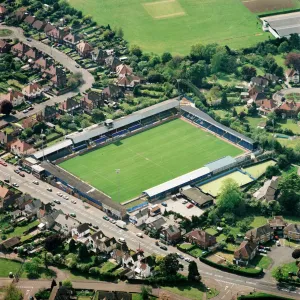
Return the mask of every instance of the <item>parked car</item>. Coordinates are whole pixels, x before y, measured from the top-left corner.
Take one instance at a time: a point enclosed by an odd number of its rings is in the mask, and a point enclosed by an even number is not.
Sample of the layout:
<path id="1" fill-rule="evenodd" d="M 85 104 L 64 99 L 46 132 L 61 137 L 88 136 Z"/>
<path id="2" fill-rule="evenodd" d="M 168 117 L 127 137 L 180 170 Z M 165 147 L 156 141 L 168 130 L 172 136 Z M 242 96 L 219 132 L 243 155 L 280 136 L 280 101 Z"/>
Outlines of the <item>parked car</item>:
<path id="1" fill-rule="evenodd" d="M 69 197 L 65 195 L 62 197 L 67 200 L 69 199 Z"/>
<path id="2" fill-rule="evenodd" d="M 55 206 L 55 202 L 51 202 L 50 204 L 51 206 Z"/>
<path id="3" fill-rule="evenodd" d="M 279 240 L 277 240 L 276 243 L 277 246 L 281 246 L 281 244 Z"/>
<path id="4" fill-rule="evenodd" d="M 52 188 L 48 187 L 47 190 L 47 191 L 52 192 Z"/>
<path id="5" fill-rule="evenodd" d="M 119 238 L 118 241 L 122 243 L 125 243 L 125 239 L 123 238 Z"/>
<path id="6" fill-rule="evenodd" d="M 61 197 L 64 195 L 60 192 L 57 192 L 57 194 L 60 198 Z"/>
<path id="7" fill-rule="evenodd" d="M 141 233 L 136 233 L 136 237 L 137 236 L 141 238 L 143 238 L 143 234 Z"/>
<path id="8" fill-rule="evenodd" d="M 270 251 L 271 251 L 271 248 L 269 247 L 264 247 L 265 250 Z"/>
<path id="9" fill-rule="evenodd" d="M 71 203 L 76 204 L 76 201 L 74 200 L 72 200 Z"/>
<path id="10" fill-rule="evenodd" d="M 103 216 L 103 219 L 107 221 L 109 221 L 109 218 L 107 216 Z"/>
<path id="11" fill-rule="evenodd" d="M 193 207 L 194 207 L 194 205 L 190 203 L 186 206 L 188 209 L 189 209 Z"/>
<path id="12" fill-rule="evenodd" d="M 55 199 L 54 202 L 57 204 L 61 204 L 61 202 L 60 201 Z"/>
<path id="13" fill-rule="evenodd" d="M 258 252 L 263 253 L 267 254 L 266 253 L 268 252 L 264 249 L 258 249 Z"/>
<path id="14" fill-rule="evenodd" d="M 11 181 L 8 179 L 4 179 L 4 182 L 9 183 Z"/>
<path id="15" fill-rule="evenodd" d="M 193 261 L 188 257 L 185 257 L 184 260 L 188 262 L 189 262 Z"/>
<path id="16" fill-rule="evenodd" d="M 26 38 L 27 41 L 30 42 L 33 40 L 30 38 Z"/>
<path id="17" fill-rule="evenodd" d="M 16 183 L 11 184 L 15 187 L 19 187 L 20 186 Z"/>
<path id="18" fill-rule="evenodd" d="M 183 200 L 182 203 L 183 204 L 185 204 L 189 202 L 187 200 Z"/>
<path id="19" fill-rule="evenodd" d="M 13 171 L 17 174 L 19 174 L 21 172 L 17 169 L 16 169 Z"/>
<path id="20" fill-rule="evenodd" d="M 164 245 L 160 245 L 160 248 L 166 251 L 169 249 Z"/>
<path id="21" fill-rule="evenodd" d="M 157 241 L 156 240 L 155 245 L 160 246 L 159 242 Z"/>
<path id="22" fill-rule="evenodd" d="M 184 259 L 184 256 L 179 253 L 176 253 L 178 257 L 178 258 L 183 259 Z"/>
<path id="23" fill-rule="evenodd" d="M 23 173 L 19 173 L 19 176 L 24 177 L 25 177 L 25 174 Z"/>
<path id="24" fill-rule="evenodd" d="M 165 207 L 167 207 L 167 203 L 166 202 L 162 202 L 161 205 Z"/>
<path id="25" fill-rule="evenodd" d="M 99 226 L 97 225 L 93 225 L 93 228 L 98 229 L 99 229 Z"/>
<path id="26" fill-rule="evenodd" d="M 33 183 L 37 185 L 39 185 L 39 182 L 36 180 L 34 180 Z"/>
<path id="27" fill-rule="evenodd" d="M 75 218 L 76 216 L 76 214 L 74 213 L 70 213 L 70 216 Z"/>
<path id="28" fill-rule="evenodd" d="M 3 161 L 0 161 L 0 164 L 4 166 L 7 166 L 7 163 Z"/>

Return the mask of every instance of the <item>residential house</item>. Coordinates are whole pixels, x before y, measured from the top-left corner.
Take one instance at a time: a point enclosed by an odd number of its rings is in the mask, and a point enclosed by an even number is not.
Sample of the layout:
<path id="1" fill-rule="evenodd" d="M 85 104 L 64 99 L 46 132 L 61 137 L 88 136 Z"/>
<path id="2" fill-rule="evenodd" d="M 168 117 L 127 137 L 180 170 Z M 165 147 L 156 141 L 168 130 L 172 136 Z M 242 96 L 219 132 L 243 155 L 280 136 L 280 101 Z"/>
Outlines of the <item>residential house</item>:
<path id="1" fill-rule="evenodd" d="M 199 229 L 195 229 L 186 234 L 185 237 L 187 241 L 193 244 L 197 244 L 200 247 L 206 249 L 215 245 L 217 241 L 216 242 L 216 237 L 204 231 Z"/>
<path id="2" fill-rule="evenodd" d="M 149 211 L 148 207 L 147 207 L 138 211 L 132 215 L 129 216 L 129 221 L 134 224 L 134 225 L 138 227 L 139 226 L 143 225 L 145 223 L 149 216 Z"/>
<path id="3" fill-rule="evenodd" d="M 129 252 L 125 252 L 122 258 L 122 264 L 123 268 L 126 268 L 135 269 L 137 262 L 140 258 L 139 254 L 137 253 L 136 253 L 132 255 L 131 256 Z"/>
<path id="4" fill-rule="evenodd" d="M 67 80 L 66 73 L 64 72 L 60 73 L 59 73 L 52 77 L 50 80 L 52 82 L 53 86 L 59 89 L 61 89 L 65 88 L 67 84 Z"/>
<path id="5" fill-rule="evenodd" d="M 300 224 L 289 223 L 284 229 L 284 237 L 287 239 L 296 241 L 300 241 Z"/>
<path id="6" fill-rule="evenodd" d="M 81 107 L 81 103 L 79 102 L 78 102 L 72 98 L 67 98 L 66 100 L 60 103 L 59 108 L 61 111 L 69 113 Z"/>
<path id="7" fill-rule="evenodd" d="M 164 227 L 161 231 L 160 236 L 163 240 L 170 244 L 174 244 L 178 242 L 181 238 L 181 231 L 177 226 L 173 225 L 171 225 Z"/>
<path id="8" fill-rule="evenodd" d="M 127 75 L 132 75 L 133 73 L 133 72 L 132 68 L 125 64 L 121 64 L 116 67 L 116 72 L 119 77 L 123 77 Z"/>
<path id="9" fill-rule="evenodd" d="M 5 145 L 7 149 L 10 149 L 10 146 L 12 142 L 14 142 L 17 138 L 17 137 L 21 130 L 18 128 L 17 130 L 14 128 L 9 127 L 8 129 L 5 128 L 0 131 L 0 143 L 3 145 Z"/>
<path id="10" fill-rule="evenodd" d="M 122 64 L 122 63 L 119 59 L 114 56 L 108 56 L 105 60 L 105 65 L 111 70 L 109 71 L 115 72 L 118 65 Z"/>
<path id="11" fill-rule="evenodd" d="M 31 117 L 28 117 L 22 120 L 22 126 L 24 129 L 29 128 L 33 128 L 34 125 L 38 123 L 37 119 L 33 116 L 29 116 Z"/>
<path id="12" fill-rule="evenodd" d="M 102 64 L 106 61 L 105 60 L 107 57 L 108 56 L 106 52 L 99 48 L 95 48 L 91 53 L 92 60 L 100 64 Z"/>
<path id="13" fill-rule="evenodd" d="M 32 154 L 33 153 L 35 152 L 35 149 L 29 144 L 24 141 L 22 141 L 18 139 L 10 145 L 10 149 L 12 153 L 19 156 Z"/>
<path id="14" fill-rule="evenodd" d="M 62 286 L 60 281 L 59 286 L 55 286 L 52 288 L 49 300 L 76 300 L 77 298 L 76 292 L 73 288 L 65 287 L 67 286 Z M 104 299 L 107 300 L 109 299 Z"/>
<path id="15" fill-rule="evenodd" d="M 275 75 L 270 73 L 266 73 L 263 77 L 269 81 L 269 83 L 273 84 L 272 85 L 276 84 L 279 79 L 279 77 Z"/>
<path id="16" fill-rule="evenodd" d="M 5 209 L 14 204 L 15 203 L 18 196 L 19 195 L 15 193 L 4 186 L 1 186 L 0 184 L 0 210 Z"/>
<path id="17" fill-rule="evenodd" d="M 61 44 L 63 43 L 63 38 L 68 34 L 69 30 L 68 28 L 54 28 L 54 29 L 47 31 L 46 34 L 49 40 L 50 39 L 52 41 L 57 42 Z"/>
<path id="18" fill-rule="evenodd" d="M 103 89 L 101 94 L 102 94 L 103 99 L 107 100 L 118 101 L 119 98 L 123 98 L 124 96 L 124 94 L 121 88 L 116 85 L 112 84 L 110 84 L 105 88 Z"/>
<path id="19" fill-rule="evenodd" d="M 71 48 L 75 49 L 76 47 L 76 46 L 80 40 L 80 36 L 76 34 L 74 34 L 70 32 L 63 38 L 63 40 L 65 45 Z"/>
<path id="20" fill-rule="evenodd" d="M 38 216 L 38 212 L 42 204 L 41 200 L 37 199 L 33 200 L 32 200 L 25 204 L 24 210 L 25 214 L 31 216 L 35 215 Z"/>
<path id="21" fill-rule="evenodd" d="M 53 65 L 51 65 L 45 69 L 44 68 L 44 72 L 43 77 L 46 77 L 50 79 L 51 78 L 56 75 L 63 73 L 64 73 L 64 71 L 63 67 L 60 67 L 62 66 L 51 64 Z"/>
<path id="22" fill-rule="evenodd" d="M 146 221 L 145 223 L 148 230 L 154 233 L 156 233 L 160 232 L 164 224 L 165 226 L 166 222 L 163 216 L 159 215 L 154 217 L 149 217 Z"/>
<path id="23" fill-rule="evenodd" d="M 257 245 L 254 241 L 250 240 L 248 241 L 243 241 L 240 245 L 234 252 L 234 262 L 238 265 L 248 265 L 249 262 L 255 257 L 257 250 Z"/>
<path id="24" fill-rule="evenodd" d="M 26 205 L 32 201 L 33 201 L 31 195 L 25 193 L 25 194 L 20 195 L 16 200 L 15 203 L 15 205 L 18 209 L 23 210 L 24 210 Z"/>
<path id="25" fill-rule="evenodd" d="M 90 231 L 89 225 L 88 223 L 84 223 L 74 228 L 72 228 L 71 234 L 72 232 L 72 237 L 76 236 L 77 238 L 81 238 L 86 236 L 89 235 Z"/>
<path id="26" fill-rule="evenodd" d="M 20 42 L 18 43 L 13 46 L 12 46 L 11 50 L 12 54 L 16 56 L 23 57 L 24 54 L 30 49 L 29 45 L 22 43 L 24 42 Z"/>
<path id="27" fill-rule="evenodd" d="M 280 235 L 282 234 L 285 227 L 286 225 L 287 227 L 287 223 L 282 216 L 274 216 L 273 219 L 269 219 L 268 222 L 271 227 L 273 230 L 275 235 Z"/>
<path id="28" fill-rule="evenodd" d="M 132 293 L 119 291 L 97 291 L 95 300 L 132 300 L 133 298 Z"/>
<path id="29" fill-rule="evenodd" d="M 93 109 L 98 108 L 104 105 L 104 101 L 100 93 L 93 91 L 89 91 L 81 100 L 82 106 L 86 111 L 91 112 Z"/>
<path id="30" fill-rule="evenodd" d="M 252 239 L 255 243 L 259 244 L 260 243 L 262 244 L 267 242 L 273 239 L 273 230 L 270 226 L 269 224 L 265 224 L 265 225 L 252 229 L 246 232 L 246 237 L 249 241 L 250 240 Z"/>
<path id="31" fill-rule="evenodd" d="M 21 240 L 19 237 L 12 237 L 6 240 L 1 242 L 0 245 L 0 250 L 1 252 L 5 252 L 12 251 L 14 247 L 18 246 L 20 244 Z"/>
<path id="32" fill-rule="evenodd" d="M 21 8 L 19 9 L 13 13 L 13 14 L 15 18 L 18 22 L 22 22 L 25 18 L 27 16 L 26 9 L 27 8 Z"/>
<path id="33" fill-rule="evenodd" d="M 31 59 L 34 61 L 41 57 L 42 55 L 42 54 L 38 49 L 34 48 L 30 48 L 24 55 L 24 59 L 26 60 Z"/>
<path id="34" fill-rule="evenodd" d="M 4 40 L 0 40 L 0 53 L 7 53 L 9 52 L 11 48 L 11 44 Z"/>
<path id="35" fill-rule="evenodd" d="M 45 57 L 43 56 L 41 57 L 35 61 L 34 66 L 39 69 L 41 70 L 45 70 L 50 68 L 53 63 L 53 59 L 49 57 Z"/>
<path id="36" fill-rule="evenodd" d="M 258 110 L 259 114 L 266 116 L 267 115 L 271 112 L 273 112 L 277 106 L 277 102 L 272 99 L 262 99 L 264 100 L 260 100 L 256 101 L 256 105 L 259 106 Z"/>
<path id="37" fill-rule="evenodd" d="M 258 200 L 262 200 L 271 201 L 276 199 L 276 193 L 278 188 L 279 178 L 280 177 L 277 177 L 273 176 L 272 179 L 266 181 L 262 187 L 253 194 L 253 197 L 257 199 Z"/>
<path id="38" fill-rule="evenodd" d="M 102 231 L 99 231 L 95 233 L 88 237 L 88 246 L 92 248 L 90 249 L 95 252 L 102 252 L 109 253 L 113 251 L 117 246 L 117 242 L 115 238 L 114 237 L 110 238 L 106 237 Z"/>
<path id="39" fill-rule="evenodd" d="M 0 18 L 2 21 L 5 16 L 7 12 L 7 9 L 2 5 L 0 5 Z"/>
<path id="40" fill-rule="evenodd" d="M 19 219 L 18 218 L 23 216 L 23 212 L 21 210 L 17 209 L 13 211 L 10 213 L 10 214 L 13 220 Z"/>
<path id="41" fill-rule="evenodd" d="M 48 32 L 52 30 L 55 29 L 55 25 L 54 27 L 51 23 L 48 22 L 45 26 L 43 30 L 45 34 L 46 33 L 47 35 L 47 31 Z"/>
<path id="42" fill-rule="evenodd" d="M 41 112 L 41 118 L 40 116 L 39 121 L 51 122 L 56 118 L 58 114 L 56 109 L 55 106 L 52 106 L 46 105 L 42 111 Z"/>
<path id="43" fill-rule="evenodd" d="M 52 209 L 51 203 L 46 203 L 46 204 L 42 202 L 40 207 L 39 208 L 37 212 L 37 217 L 40 219 L 46 216 L 51 214 L 52 212 L 53 214 L 53 207 Z M 36 204 L 35 206 L 37 206 Z"/>
<path id="44" fill-rule="evenodd" d="M 250 82 L 250 86 L 258 86 L 263 88 L 267 87 L 269 82 L 268 81 L 267 79 L 261 76 L 256 76 L 258 77 L 252 77 Z"/>
<path id="45" fill-rule="evenodd" d="M 293 69 L 288 69 L 285 73 L 286 79 L 288 82 L 292 82 L 296 84 L 299 83 L 299 72 Z"/>
<path id="46" fill-rule="evenodd" d="M 83 41 L 81 42 L 80 43 L 76 45 L 76 49 L 78 54 L 83 57 L 86 58 L 91 56 L 91 51 L 92 53 L 93 47 L 88 43 Z"/>
<path id="47" fill-rule="evenodd" d="M 140 77 L 133 75 L 126 75 L 122 77 L 121 77 L 116 80 L 116 85 L 124 89 L 133 89 L 134 87 L 142 82 L 142 79 Z"/>
<path id="48" fill-rule="evenodd" d="M 33 28 L 39 31 L 43 30 L 45 27 L 47 23 L 45 21 L 37 20 L 32 24 L 32 26 Z"/>
<path id="49" fill-rule="evenodd" d="M 23 103 L 25 101 L 25 97 L 24 96 L 21 92 L 14 90 L 10 89 L 8 93 L 0 96 L 1 100 L 1 101 L 6 100 L 10 101 L 14 107 L 19 105 Z"/>
<path id="50" fill-rule="evenodd" d="M 300 111 L 300 104 L 299 102 L 291 101 L 285 101 L 276 109 L 276 113 L 281 114 L 282 118 L 288 118 L 297 117 L 297 116 Z"/>
<path id="51" fill-rule="evenodd" d="M 23 95 L 28 99 L 34 99 L 39 97 L 43 95 L 43 88 L 37 83 L 30 83 L 30 84 L 23 88 L 22 91 Z"/>
<path id="52" fill-rule="evenodd" d="M 118 265 L 121 265 L 122 264 L 122 260 L 124 255 L 124 252 L 118 249 L 114 249 L 111 254 L 111 257 L 116 261 Z"/>
<path id="53" fill-rule="evenodd" d="M 25 23 L 29 25 L 32 25 L 35 21 L 35 19 L 36 21 L 35 16 L 29 15 L 27 15 L 24 20 L 24 24 Z"/>

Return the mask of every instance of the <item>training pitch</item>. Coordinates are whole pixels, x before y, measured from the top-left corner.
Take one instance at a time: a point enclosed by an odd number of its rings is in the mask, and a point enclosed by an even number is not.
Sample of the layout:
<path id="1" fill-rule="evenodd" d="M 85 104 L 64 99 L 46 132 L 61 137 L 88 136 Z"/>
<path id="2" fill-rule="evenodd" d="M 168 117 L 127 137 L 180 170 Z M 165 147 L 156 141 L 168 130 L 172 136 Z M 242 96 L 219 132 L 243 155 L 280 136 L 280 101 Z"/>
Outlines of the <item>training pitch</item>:
<path id="1" fill-rule="evenodd" d="M 76 176 L 112 197 L 115 202 L 122 202 L 131 199 L 141 194 L 142 191 L 201 167 L 205 164 L 227 155 L 236 156 L 242 153 L 242 150 L 180 119 L 176 119 L 128 138 L 119 141 L 115 143 L 90 152 L 84 155 L 75 157 L 60 164 L 60 166 Z M 120 169 L 120 174 L 116 173 L 116 169 Z"/>
<path id="2" fill-rule="evenodd" d="M 269 34 L 262 32 L 260 23 L 257 19 L 255 14 L 251 13 L 243 3 L 239 0 L 128 0 L 70 0 L 70 4 L 76 8 L 82 10 L 84 14 L 92 15 L 95 21 L 100 25 L 105 25 L 110 24 L 111 28 L 120 27 L 124 30 L 124 38 L 132 44 L 136 44 L 148 52 L 161 53 L 165 51 L 169 51 L 174 54 L 188 54 L 192 45 L 199 43 L 205 44 L 212 43 L 217 43 L 235 48 L 242 48 L 253 45 L 268 38 Z"/>

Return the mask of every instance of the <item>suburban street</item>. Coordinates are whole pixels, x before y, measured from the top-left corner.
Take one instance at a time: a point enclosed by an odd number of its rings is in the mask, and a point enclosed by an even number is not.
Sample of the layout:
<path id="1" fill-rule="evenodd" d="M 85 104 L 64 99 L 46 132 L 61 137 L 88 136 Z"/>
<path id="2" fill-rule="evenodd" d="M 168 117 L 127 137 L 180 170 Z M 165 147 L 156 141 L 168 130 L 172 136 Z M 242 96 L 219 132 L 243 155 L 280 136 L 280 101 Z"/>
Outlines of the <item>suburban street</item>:
<path id="1" fill-rule="evenodd" d="M 154 240 L 144 234 L 144 238 L 137 237 L 135 233 L 140 231 L 130 223 L 127 231 L 119 228 L 115 225 L 103 219 L 105 213 L 87 204 L 76 198 L 69 195 L 69 200 L 65 200 L 57 195 L 60 190 L 44 182 L 39 181 L 39 185 L 35 185 L 32 181 L 37 179 L 32 175 L 27 173 L 23 179 L 13 171 L 15 167 L 8 165 L 7 167 L 0 165 L 0 180 L 10 179 L 12 183 L 17 183 L 20 190 L 24 193 L 28 193 L 46 203 L 51 202 L 56 199 L 60 200 L 62 204 L 56 206 L 57 209 L 61 209 L 64 213 L 76 213 L 76 219 L 83 223 L 86 222 L 94 225 L 98 225 L 100 230 L 110 237 L 114 236 L 117 239 L 121 237 L 125 238 L 129 248 L 136 250 L 140 246 L 146 254 L 150 254 L 154 253 L 158 255 L 164 255 L 169 253 L 180 252 L 174 247 L 168 245 L 168 251 L 164 251 L 155 245 Z M 298 289 L 292 291 L 284 290 L 279 291 L 274 280 L 269 276 L 261 278 L 248 278 L 221 271 L 211 267 L 190 256 L 190 258 L 196 261 L 200 272 L 203 278 L 212 279 L 219 283 L 221 287 L 231 287 L 232 290 L 236 286 L 243 286 L 249 288 L 284 294 L 296 294 L 300 295 L 300 290 Z M 181 261 L 184 266 L 184 272 L 187 272 L 188 263 Z M 52 192 L 47 191 L 47 187 L 52 187 Z M 71 200 L 76 200 L 76 204 L 71 203 Z M 185 254 L 183 256 L 189 256 Z"/>
<path id="2" fill-rule="evenodd" d="M 78 88 L 72 91 L 59 96 L 52 97 L 47 101 L 33 106 L 34 109 L 25 114 L 23 112 L 19 112 L 15 115 L 13 117 L 20 119 L 27 117 L 36 113 L 40 111 L 47 105 L 53 105 L 56 103 L 60 103 L 67 99 L 85 91 L 90 88 L 94 82 L 94 78 L 92 74 L 87 70 L 79 66 L 79 68 L 76 67 L 77 63 L 67 55 L 60 51 L 39 41 L 33 39 L 29 42 L 23 34 L 23 30 L 20 28 L 8 26 L 0 25 L 0 29 L 7 29 L 12 30 L 13 34 L 9 36 L 1 37 L 3 39 L 11 38 L 12 39 L 16 38 L 32 47 L 34 47 L 52 57 L 57 62 L 61 64 L 64 68 L 68 69 L 73 73 L 81 73 L 83 82 Z"/>

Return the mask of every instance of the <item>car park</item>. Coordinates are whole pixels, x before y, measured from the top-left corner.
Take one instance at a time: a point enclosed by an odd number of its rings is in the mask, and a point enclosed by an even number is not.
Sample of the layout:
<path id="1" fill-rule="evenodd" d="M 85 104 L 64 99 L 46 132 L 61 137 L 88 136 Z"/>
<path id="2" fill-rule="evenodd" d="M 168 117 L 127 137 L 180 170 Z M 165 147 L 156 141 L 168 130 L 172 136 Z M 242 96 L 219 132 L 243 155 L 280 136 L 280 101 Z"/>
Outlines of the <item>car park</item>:
<path id="1" fill-rule="evenodd" d="M 47 191 L 52 192 L 52 188 L 48 187 L 47 190 Z"/>

